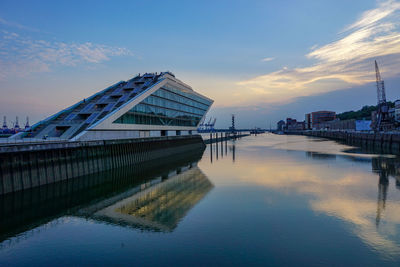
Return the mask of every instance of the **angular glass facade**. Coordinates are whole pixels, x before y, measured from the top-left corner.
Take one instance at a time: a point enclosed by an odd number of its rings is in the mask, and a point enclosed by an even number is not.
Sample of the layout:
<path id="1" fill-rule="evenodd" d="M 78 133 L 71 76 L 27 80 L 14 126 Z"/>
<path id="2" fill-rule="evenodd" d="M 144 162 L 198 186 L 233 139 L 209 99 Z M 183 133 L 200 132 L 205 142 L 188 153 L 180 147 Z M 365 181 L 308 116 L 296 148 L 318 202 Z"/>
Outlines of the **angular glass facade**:
<path id="1" fill-rule="evenodd" d="M 135 106 L 129 111 L 114 121 L 114 123 L 131 124 L 159 125 L 168 126 L 183 126 L 196 127 L 212 102 L 189 92 L 183 92 L 177 89 L 168 86 L 164 86 Z"/>

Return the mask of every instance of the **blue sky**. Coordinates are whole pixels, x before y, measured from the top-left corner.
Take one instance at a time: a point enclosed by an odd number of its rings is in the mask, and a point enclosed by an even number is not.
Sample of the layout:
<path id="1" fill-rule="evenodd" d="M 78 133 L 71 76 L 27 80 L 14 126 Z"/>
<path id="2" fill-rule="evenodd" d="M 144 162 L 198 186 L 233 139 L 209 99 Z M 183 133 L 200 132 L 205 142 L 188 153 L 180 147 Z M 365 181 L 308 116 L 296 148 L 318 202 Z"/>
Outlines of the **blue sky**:
<path id="1" fill-rule="evenodd" d="M 387 82 L 388 97 L 399 98 L 397 91 L 400 74 L 400 35 L 398 30 L 400 6 L 398 1 L 357 0 L 353 1 L 288 1 L 84 1 L 8 1 L 2 0 L 0 7 L 0 115 L 7 115 L 10 121 L 17 115 L 22 118 L 28 115 L 32 122 L 42 119 L 120 80 L 126 80 L 138 73 L 169 70 L 196 90 L 214 99 L 215 103 L 209 115 L 217 116 L 218 128 L 230 125 L 229 113 L 237 113 L 237 126 L 242 127 L 267 126 L 288 115 L 303 120 L 304 113 L 319 109 L 333 109 L 338 112 L 350 109 L 356 109 L 365 104 L 375 104 L 373 62 L 377 57 L 382 69 L 382 76 Z M 333 93 L 336 97 L 333 105 L 330 97 Z"/>

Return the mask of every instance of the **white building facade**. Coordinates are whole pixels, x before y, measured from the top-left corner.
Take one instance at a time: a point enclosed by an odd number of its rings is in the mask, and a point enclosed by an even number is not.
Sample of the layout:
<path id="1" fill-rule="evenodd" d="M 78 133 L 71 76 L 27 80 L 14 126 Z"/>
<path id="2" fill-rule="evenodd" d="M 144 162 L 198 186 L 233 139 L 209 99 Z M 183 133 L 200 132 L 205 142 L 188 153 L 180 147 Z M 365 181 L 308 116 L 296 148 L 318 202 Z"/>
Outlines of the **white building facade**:
<path id="1" fill-rule="evenodd" d="M 57 138 L 76 141 L 122 139 L 168 136 L 187 135 L 195 134 L 198 126 L 212 105 L 214 101 L 196 92 L 188 85 L 179 80 L 170 72 L 148 73 L 139 75 L 126 82 L 120 82 L 64 110 L 33 126 L 25 132 L 12 137 L 44 139 L 49 140 Z"/>

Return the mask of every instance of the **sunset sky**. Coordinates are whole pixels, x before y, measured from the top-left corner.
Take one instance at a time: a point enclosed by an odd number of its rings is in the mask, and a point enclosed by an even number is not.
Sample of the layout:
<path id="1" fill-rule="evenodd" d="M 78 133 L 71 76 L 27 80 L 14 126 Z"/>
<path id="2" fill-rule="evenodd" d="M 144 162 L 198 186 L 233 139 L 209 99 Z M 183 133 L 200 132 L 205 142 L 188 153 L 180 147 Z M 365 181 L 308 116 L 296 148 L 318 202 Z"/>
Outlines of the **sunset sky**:
<path id="1" fill-rule="evenodd" d="M 352 0 L 343 0 L 221 1 L 41 1 L 13 1 L 1 0 L 0 8 L 0 116 L 6 115 L 11 122 L 18 115 L 22 124 L 28 115 L 32 124 L 84 98 L 121 80 L 127 80 L 138 73 L 170 71 L 197 91 L 215 100 L 210 116 L 217 116 L 217 127 L 229 127 L 231 113 L 237 114 L 237 127 L 275 127 L 277 121 L 288 116 L 303 120 L 306 112 L 327 109 L 339 112 L 358 109 L 362 106 L 376 104 L 374 60 L 378 61 L 386 86 L 388 100 L 394 100 L 400 97 L 400 1 Z"/>

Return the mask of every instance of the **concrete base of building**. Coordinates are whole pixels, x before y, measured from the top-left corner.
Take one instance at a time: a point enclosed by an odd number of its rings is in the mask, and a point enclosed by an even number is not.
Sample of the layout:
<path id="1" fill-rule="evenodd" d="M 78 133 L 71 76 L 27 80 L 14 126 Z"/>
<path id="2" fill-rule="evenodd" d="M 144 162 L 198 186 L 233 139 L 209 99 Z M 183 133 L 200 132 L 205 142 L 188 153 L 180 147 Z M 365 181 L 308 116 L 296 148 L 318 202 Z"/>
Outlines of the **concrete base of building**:
<path id="1" fill-rule="evenodd" d="M 175 131 L 169 130 L 91 130 L 87 131 L 79 137 L 76 138 L 76 141 L 80 141 L 103 140 L 114 140 L 140 138 L 154 137 L 173 136 L 187 136 L 197 134 L 197 131 L 192 131 L 184 130 L 186 131 L 174 130 Z"/>
<path id="2" fill-rule="evenodd" d="M 5 147 L 1 147 L 3 152 L 0 152 L 0 195 L 71 179 L 99 172 L 147 161 L 184 153 L 198 149 L 204 149 L 205 145 L 200 135 L 190 135 L 186 136 L 142 138 L 118 140 L 110 140 L 83 142 L 66 142 L 42 144 L 22 144 Z"/>

